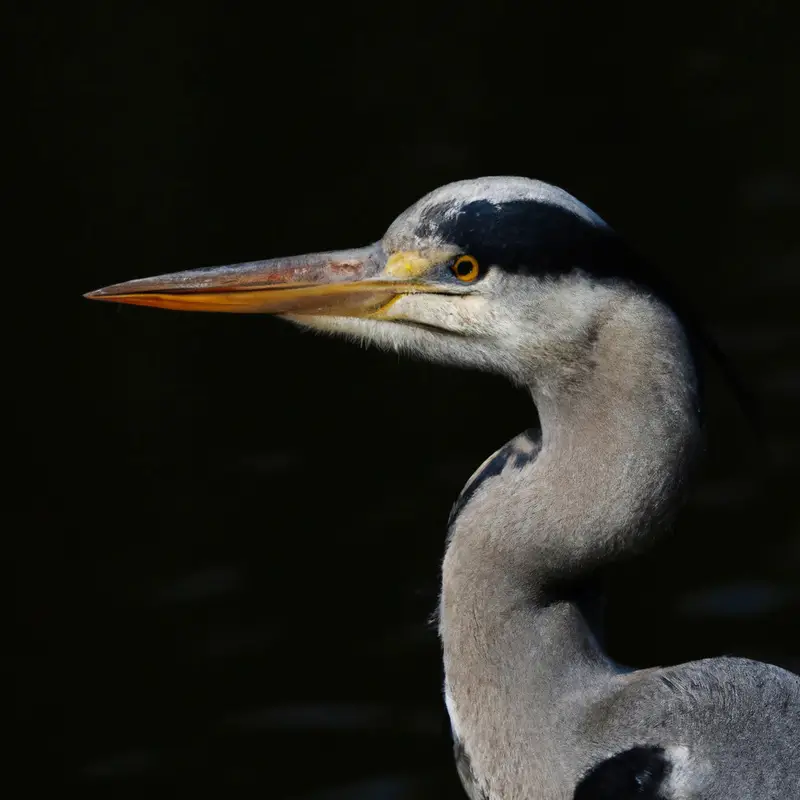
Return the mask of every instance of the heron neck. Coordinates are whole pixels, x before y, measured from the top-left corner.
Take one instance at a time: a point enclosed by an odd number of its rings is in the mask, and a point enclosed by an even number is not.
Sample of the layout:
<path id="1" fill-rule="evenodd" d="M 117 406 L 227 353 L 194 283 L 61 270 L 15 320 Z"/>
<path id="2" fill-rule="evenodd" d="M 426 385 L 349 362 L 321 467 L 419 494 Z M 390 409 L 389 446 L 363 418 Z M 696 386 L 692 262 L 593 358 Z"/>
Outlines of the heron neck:
<path id="1" fill-rule="evenodd" d="M 541 442 L 537 452 L 513 458 L 507 452 L 504 463 L 487 462 L 478 490 L 473 491 L 453 523 L 443 571 L 444 585 L 460 585 L 465 576 L 488 575 L 494 583 L 501 578 L 533 595 L 563 581 L 577 583 L 603 565 L 646 542 L 680 504 L 682 486 L 701 437 L 695 370 L 687 339 L 675 314 L 649 296 L 627 295 L 615 304 L 602 307 L 593 326 L 591 353 L 577 367 L 575 354 L 567 366 L 534 367 L 528 383 L 541 423 Z"/>
<path id="2" fill-rule="evenodd" d="M 537 726 L 557 698 L 590 681 L 589 673 L 615 670 L 596 642 L 581 608 L 581 593 L 596 570 L 646 540 L 677 505 L 681 485 L 698 438 L 694 372 L 686 341 L 676 317 L 654 301 L 643 298 L 629 301 L 607 317 L 597 335 L 590 365 L 580 377 L 555 372 L 530 382 L 531 393 L 538 408 L 542 430 L 541 448 L 535 460 L 512 460 L 480 486 L 454 522 L 444 562 L 440 626 L 448 688 L 462 726 L 487 733 L 501 713 L 510 727 Z"/>
<path id="3" fill-rule="evenodd" d="M 688 344 L 677 318 L 652 300 L 641 300 L 636 327 L 626 317 L 610 320 L 599 334 L 590 371 L 574 384 L 552 390 L 557 381 L 531 383 L 530 391 L 538 410 L 542 433 L 541 453 L 525 475 L 528 495 L 535 498 L 518 520 L 513 566 L 528 584 L 535 573 L 539 585 L 577 582 L 623 555 L 646 545 L 679 507 L 686 479 L 701 439 L 695 371 Z"/>

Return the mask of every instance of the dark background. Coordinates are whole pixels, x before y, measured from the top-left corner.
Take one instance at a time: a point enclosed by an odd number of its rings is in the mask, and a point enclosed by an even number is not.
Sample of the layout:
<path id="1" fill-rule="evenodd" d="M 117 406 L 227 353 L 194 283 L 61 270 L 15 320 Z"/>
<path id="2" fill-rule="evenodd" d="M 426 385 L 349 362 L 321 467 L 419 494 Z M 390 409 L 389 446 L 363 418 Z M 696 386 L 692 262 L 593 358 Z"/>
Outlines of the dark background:
<path id="1" fill-rule="evenodd" d="M 120 280 L 173 270 L 369 243 L 416 198 L 446 181 L 488 174 L 520 174 L 558 183 L 586 202 L 658 262 L 693 303 L 763 404 L 764 432 L 760 444 L 720 382 L 712 379 L 710 455 L 706 470 L 673 538 L 611 576 L 608 647 L 618 660 L 642 666 L 735 652 L 799 669 L 800 545 L 797 504 L 800 258 L 800 70 L 795 3 L 642 3 L 416 4 L 244 6 L 202 0 L 184 5 L 98 3 L 19 6 L 11 26 L 15 81 L 6 99 L 8 179 L 6 394 L 10 395 L 6 533 L 12 556 L 14 610 L 21 638 L 7 654 L 16 711 L 8 725 L 23 748 L 14 765 L 27 784 L 77 782 L 106 796 L 142 796 L 154 788 L 251 796 L 339 799 L 460 797 L 442 704 L 438 641 L 427 620 L 434 609 L 448 508 L 483 458 L 534 419 L 529 400 L 497 379 L 423 364 L 303 333 L 268 317 L 180 314 L 88 303 L 81 293 Z"/>

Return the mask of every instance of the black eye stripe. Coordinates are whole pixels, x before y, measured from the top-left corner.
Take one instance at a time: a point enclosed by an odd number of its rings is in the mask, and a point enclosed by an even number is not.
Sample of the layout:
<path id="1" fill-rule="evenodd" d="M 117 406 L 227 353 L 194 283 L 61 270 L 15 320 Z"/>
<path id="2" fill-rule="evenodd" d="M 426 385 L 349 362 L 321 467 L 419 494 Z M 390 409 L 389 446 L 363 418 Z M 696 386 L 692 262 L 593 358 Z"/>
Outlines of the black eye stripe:
<path id="1" fill-rule="evenodd" d="M 578 265 L 591 266 L 585 262 L 594 261 L 608 241 L 616 238 L 610 230 L 592 226 L 568 210 L 547 204 L 527 201 L 512 201 L 504 203 L 494 203 L 484 200 L 477 200 L 462 206 L 454 214 L 451 206 L 444 205 L 431 208 L 421 221 L 417 235 L 434 235 L 475 257 L 482 268 L 489 264 L 495 265 L 506 271 L 553 273 L 568 271 Z"/>

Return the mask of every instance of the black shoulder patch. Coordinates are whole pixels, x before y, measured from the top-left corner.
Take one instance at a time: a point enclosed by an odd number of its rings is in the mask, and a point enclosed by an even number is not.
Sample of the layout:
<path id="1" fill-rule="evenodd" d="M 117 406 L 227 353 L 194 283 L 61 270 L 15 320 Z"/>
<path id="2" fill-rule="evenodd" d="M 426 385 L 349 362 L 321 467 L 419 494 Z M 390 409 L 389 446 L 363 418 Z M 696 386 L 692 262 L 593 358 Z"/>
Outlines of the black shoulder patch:
<path id="1" fill-rule="evenodd" d="M 477 787 L 474 774 L 472 770 L 470 759 L 462 744 L 458 739 L 454 739 L 454 756 L 458 774 L 464 789 L 468 797 L 472 800 L 487 800 L 487 796 Z"/>
<path id="2" fill-rule="evenodd" d="M 574 800 L 666 800 L 666 796 L 662 793 L 663 783 L 669 773 L 671 766 L 665 755 L 663 748 L 652 746 L 641 746 L 632 748 L 609 758 L 597 765 L 581 780 L 574 794 Z"/>

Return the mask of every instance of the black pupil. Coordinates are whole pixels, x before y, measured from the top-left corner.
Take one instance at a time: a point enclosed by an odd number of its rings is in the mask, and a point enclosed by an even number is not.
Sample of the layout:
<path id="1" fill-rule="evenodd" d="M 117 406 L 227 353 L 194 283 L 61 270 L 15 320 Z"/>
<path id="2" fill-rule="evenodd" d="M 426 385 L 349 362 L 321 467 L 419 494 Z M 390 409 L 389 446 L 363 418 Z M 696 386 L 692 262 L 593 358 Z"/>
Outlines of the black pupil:
<path id="1" fill-rule="evenodd" d="M 458 275 L 463 276 L 467 276 L 473 269 L 473 263 L 468 259 L 463 259 L 456 264 L 456 270 Z"/>

